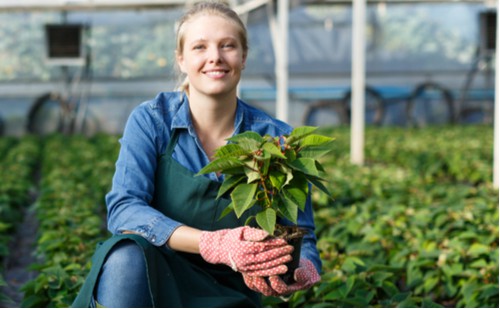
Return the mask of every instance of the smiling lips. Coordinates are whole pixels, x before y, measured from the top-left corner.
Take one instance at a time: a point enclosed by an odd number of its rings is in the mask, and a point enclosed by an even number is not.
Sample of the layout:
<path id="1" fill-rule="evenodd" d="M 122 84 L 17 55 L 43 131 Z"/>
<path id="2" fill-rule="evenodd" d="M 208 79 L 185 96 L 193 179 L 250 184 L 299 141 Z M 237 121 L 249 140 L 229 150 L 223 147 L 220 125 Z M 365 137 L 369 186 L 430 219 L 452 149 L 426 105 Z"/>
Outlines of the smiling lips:
<path id="1" fill-rule="evenodd" d="M 212 78 L 221 78 L 225 76 L 225 74 L 229 71 L 221 70 L 212 70 L 210 71 L 205 71 L 205 74 Z"/>

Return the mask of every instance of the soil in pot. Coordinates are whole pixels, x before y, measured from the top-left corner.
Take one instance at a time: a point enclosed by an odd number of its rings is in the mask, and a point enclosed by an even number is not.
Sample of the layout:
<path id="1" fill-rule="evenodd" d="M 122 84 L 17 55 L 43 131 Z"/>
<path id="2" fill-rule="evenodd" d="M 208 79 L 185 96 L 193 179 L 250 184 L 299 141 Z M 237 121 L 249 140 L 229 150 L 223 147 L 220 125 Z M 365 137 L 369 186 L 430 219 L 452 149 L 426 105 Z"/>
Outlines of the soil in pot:
<path id="1" fill-rule="evenodd" d="M 300 260 L 301 248 L 303 238 L 306 233 L 305 229 L 295 226 L 277 226 L 274 235 L 276 237 L 285 239 L 288 243 L 294 247 L 294 251 L 292 253 L 292 260 L 286 264 L 288 271 L 284 274 L 280 276 L 286 284 L 290 284 L 295 282 L 294 277 L 294 271 L 298 268 Z"/>

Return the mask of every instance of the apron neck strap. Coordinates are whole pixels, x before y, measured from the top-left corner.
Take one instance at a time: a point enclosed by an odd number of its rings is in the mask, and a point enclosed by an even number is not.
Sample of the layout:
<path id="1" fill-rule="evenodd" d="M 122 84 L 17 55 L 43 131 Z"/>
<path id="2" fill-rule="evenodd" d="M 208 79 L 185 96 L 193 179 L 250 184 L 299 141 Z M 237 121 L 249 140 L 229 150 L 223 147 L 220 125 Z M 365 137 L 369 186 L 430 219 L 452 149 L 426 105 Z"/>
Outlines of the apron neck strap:
<path id="1" fill-rule="evenodd" d="M 173 129 L 170 140 L 167 146 L 165 153 L 167 156 L 171 156 L 173 153 L 179 137 L 179 130 L 175 129 Z"/>

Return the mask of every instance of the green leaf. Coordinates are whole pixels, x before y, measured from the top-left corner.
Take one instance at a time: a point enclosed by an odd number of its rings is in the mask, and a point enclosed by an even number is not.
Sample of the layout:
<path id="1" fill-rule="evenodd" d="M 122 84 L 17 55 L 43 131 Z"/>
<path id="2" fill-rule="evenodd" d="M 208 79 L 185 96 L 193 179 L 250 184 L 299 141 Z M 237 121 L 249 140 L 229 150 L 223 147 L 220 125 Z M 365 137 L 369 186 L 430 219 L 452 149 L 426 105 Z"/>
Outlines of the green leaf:
<path id="1" fill-rule="evenodd" d="M 477 307 L 477 298 L 480 287 L 476 282 L 466 282 L 462 287 L 462 292 L 466 303 L 466 307 Z"/>
<path id="2" fill-rule="evenodd" d="M 393 276 L 393 274 L 389 272 L 379 271 L 378 271 L 373 274 L 372 278 L 376 287 L 382 287 L 384 281 L 389 278 Z"/>
<path id="3" fill-rule="evenodd" d="M 286 175 L 286 179 L 284 185 L 287 185 L 293 178 L 293 170 L 285 164 L 279 163 L 275 165 L 277 165 L 279 171 L 284 174 Z"/>
<path id="4" fill-rule="evenodd" d="M 431 299 L 425 298 L 424 298 L 422 302 L 422 308 L 442 308 L 445 307 L 441 305 L 432 301 Z"/>
<path id="5" fill-rule="evenodd" d="M 251 183 L 255 181 L 256 180 L 260 180 L 259 167 L 259 162 L 254 160 L 250 161 L 245 163 L 245 172 L 247 179 L 247 183 Z"/>
<path id="6" fill-rule="evenodd" d="M 389 281 L 384 281 L 382 287 L 382 288 L 386 294 L 391 295 L 396 295 L 399 293 L 399 289 L 397 288 L 395 284 Z"/>
<path id="7" fill-rule="evenodd" d="M 286 162 L 291 162 L 297 159 L 297 155 L 295 150 L 290 148 L 285 150 Z"/>
<path id="8" fill-rule="evenodd" d="M 258 213 L 257 212 L 256 218 L 257 224 L 271 235 L 273 235 L 275 227 L 277 214 L 275 210 L 270 208 L 268 208 Z"/>
<path id="9" fill-rule="evenodd" d="M 312 134 L 313 132 L 317 130 L 317 127 L 306 126 L 302 126 L 294 129 L 291 133 L 286 140 L 286 144 L 291 145 L 296 142 L 300 140 L 308 135 Z"/>
<path id="10" fill-rule="evenodd" d="M 271 155 L 272 156 L 281 158 L 286 159 L 286 156 L 281 152 L 281 148 L 276 145 L 277 144 L 271 143 L 265 143 L 262 148 L 265 151 L 269 152 Z"/>
<path id="11" fill-rule="evenodd" d="M 401 302 L 397 305 L 397 308 L 414 308 L 418 307 L 414 300 L 410 297 L 407 297 L 406 299 Z"/>
<path id="12" fill-rule="evenodd" d="M 239 145 L 235 144 L 227 144 L 217 149 L 217 150 L 214 155 L 216 158 L 233 157 L 237 158 L 244 155 L 248 155 L 250 153 L 246 151 Z"/>
<path id="13" fill-rule="evenodd" d="M 242 175 L 228 175 L 224 180 L 218 192 L 216 199 L 218 199 L 222 196 L 228 191 L 243 181 L 244 181 L 245 177 Z"/>
<path id="14" fill-rule="evenodd" d="M 482 268 L 487 267 L 487 261 L 486 263 L 485 259 L 481 259 L 477 260 L 473 262 L 468 266 L 471 268 Z"/>
<path id="15" fill-rule="evenodd" d="M 488 299 L 492 297 L 494 297 L 498 300 L 499 291 L 499 287 L 498 284 L 488 284 L 484 286 L 483 285 L 480 289 L 480 292 L 479 299 Z"/>
<path id="16" fill-rule="evenodd" d="M 354 273 L 359 268 L 364 268 L 365 264 L 360 258 L 353 256 L 348 256 L 344 261 L 344 262 L 341 268 L 347 272 L 350 273 Z"/>
<path id="17" fill-rule="evenodd" d="M 309 146 L 302 148 L 299 152 L 299 156 L 301 157 L 317 159 L 334 150 L 333 149 L 334 142 L 330 142 L 319 146 Z"/>
<path id="18" fill-rule="evenodd" d="M 467 252 L 468 255 L 473 256 L 478 256 L 482 254 L 487 254 L 489 253 L 491 249 L 486 245 L 478 243 L 474 243 L 469 249 Z"/>
<path id="19" fill-rule="evenodd" d="M 48 300 L 46 296 L 43 294 L 33 294 L 35 295 L 30 295 L 22 299 L 21 307 L 26 308 L 34 308 L 38 307 L 39 308 L 46 307 L 46 304 Z"/>
<path id="20" fill-rule="evenodd" d="M 295 204 L 303 211 L 306 203 L 307 195 L 308 191 L 307 182 L 305 182 L 305 189 L 303 186 L 299 187 L 298 185 L 302 185 L 303 184 L 294 185 L 294 182 L 297 182 L 295 177 L 290 184 L 284 187 L 283 186 L 282 192 L 284 197 Z"/>
<path id="21" fill-rule="evenodd" d="M 446 276 L 450 277 L 460 275 L 464 272 L 462 263 L 454 263 L 449 265 L 444 265 L 442 266 L 442 270 Z"/>
<path id="22" fill-rule="evenodd" d="M 428 293 L 433 290 L 435 286 L 439 283 L 439 278 L 437 277 L 430 277 L 424 280 L 424 289 L 426 293 Z"/>
<path id="23" fill-rule="evenodd" d="M 269 178 L 274 188 L 280 190 L 284 184 L 286 179 L 286 175 L 278 171 L 273 170 L 269 172 Z"/>
<path id="24" fill-rule="evenodd" d="M 244 165 L 244 163 L 234 158 L 233 158 L 227 157 L 229 158 L 220 158 L 213 161 L 208 164 L 199 171 L 196 175 L 197 176 L 213 172 L 223 172 L 227 169 L 238 167 L 240 167 Z"/>
<path id="25" fill-rule="evenodd" d="M 256 217 L 252 215 L 248 217 L 245 221 L 244 225 L 247 226 L 251 224 L 251 223 L 255 218 Z"/>
<path id="26" fill-rule="evenodd" d="M 228 141 L 235 143 L 236 143 L 242 147 L 245 151 L 250 151 L 252 152 L 260 148 L 260 146 L 265 140 L 262 136 L 255 132 L 251 131 L 247 131 L 233 136 L 228 139 Z"/>
<path id="27" fill-rule="evenodd" d="M 295 224 L 297 223 L 298 215 L 298 205 L 294 202 L 289 199 L 281 192 L 280 195 L 281 199 L 274 199 L 273 204 L 278 205 L 280 212 L 285 218 L 289 220 L 293 223 Z M 278 200 L 281 200 L 281 203 L 278 202 Z"/>
<path id="28" fill-rule="evenodd" d="M 287 164 L 294 169 L 299 171 L 307 175 L 318 176 L 319 176 L 319 173 L 316 167 L 316 164 L 314 159 L 306 158 L 299 158 Z"/>
<path id="29" fill-rule="evenodd" d="M 330 137 L 322 135 L 314 134 L 312 134 L 305 137 L 304 137 L 300 144 L 302 148 L 310 146 L 314 146 L 313 147 L 322 145 L 328 143 L 332 142 L 334 139 Z"/>
<path id="30" fill-rule="evenodd" d="M 245 175 L 245 170 L 244 166 L 237 166 L 239 167 L 229 168 L 224 170 L 223 173 L 223 174 L 228 175 Z"/>
<path id="31" fill-rule="evenodd" d="M 352 275 L 348 277 L 345 283 L 339 288 L 343 298 L 346 298 L 352 289 L 352 288 L 354 285 L 356 278 L 354 275 Z"/>
<path id="32" fill-rule="evenodd" d="M 261 165 L 259 170 L 262 175 L 268 175 L 270 164 L 271 166 L 271 154 L 266 151 L 264 151 L 263 154 L 263 159 L 259 161 Z"/>
<path id="33" fill-rule="evenodd" d="M 240 218 L 243 213 L 248 209 L 253 206 L 256 201 L 254 198 L 258 186 L 255 182 L 251 184 L 240 184 L 236 186 L 231 194 L 231 197 L 233 204 L 234 209 L 237 217 Z"/>
<path id="34" fill-rule="evenodd" d="M 338 300 L 343 298 L 343 296 L 340 290 L 336 289 L 327 294 L 322 298 L 325 300 Z"/>
<path id="35" fill-rule="evenodd" d="M 218 219 L 219 220 L 220 220 L 229 214 L 233 212 L 234 212 L 233 202 L 231 202 L 222 212 Z"/>
<path id="36" fill-rule="evenodd" d="M 333 197 L 330 191 L 325 187 L 321 181 L 322 181 L 322 179 L 318 177 L 314 177 L 312 176 L 306 175 L 307 180 L 313 184 L 316 187 L 326 194 L 329 198 L 333 200 Z"/>

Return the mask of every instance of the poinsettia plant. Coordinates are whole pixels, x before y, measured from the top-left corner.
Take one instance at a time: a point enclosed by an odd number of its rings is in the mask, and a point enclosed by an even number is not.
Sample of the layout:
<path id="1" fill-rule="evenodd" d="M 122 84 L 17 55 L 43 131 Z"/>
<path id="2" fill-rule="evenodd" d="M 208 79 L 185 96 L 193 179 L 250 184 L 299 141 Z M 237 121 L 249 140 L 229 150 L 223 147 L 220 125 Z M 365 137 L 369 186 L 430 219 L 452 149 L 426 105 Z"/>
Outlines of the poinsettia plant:
<path id="1" fill-rule="evenodd" d="M 332 150 L 333 138 L 315 133 L 318 128 L 308 126 L 296 127 L 289 135 L 273 137 L 269 135 L 262 136 L 256 132 L 250 131 L 235 135 L 228 139 L 229 143 L 217 149 L 214 156 L 214 160 L 205 166 L 197 175 L 215 172 L 220 172 L 226 176 L 218 192 L 217 198 L 229 193 L 232 201 L 221 214 L 221 218 L 233 212 L 239 219 L 244 212 L 255 206 L 261 207 L 255 216 L 250 216 L 244 224 L 250 224 L 253 219 L 259 226 L 273 236 L 276 227 L 277 217 L 285 218 L 297 225 L 299 209 L 303 211 L 309 191 L 310 184 L 315 186 L 330 196 L 328 189 L 323 184 L 325 172 L 318 159 Z"/>

